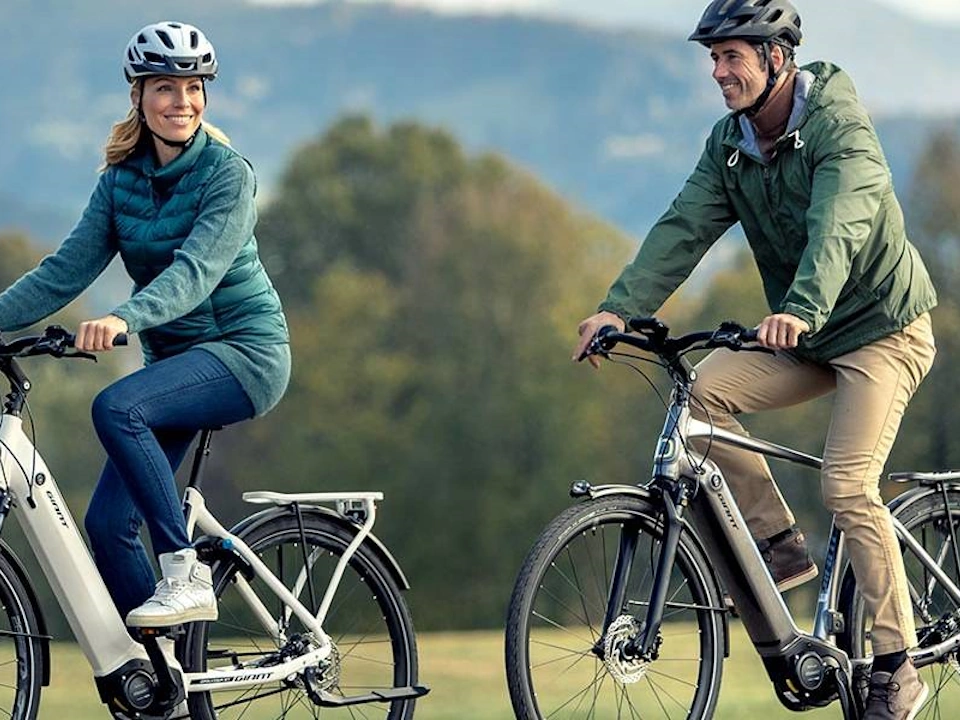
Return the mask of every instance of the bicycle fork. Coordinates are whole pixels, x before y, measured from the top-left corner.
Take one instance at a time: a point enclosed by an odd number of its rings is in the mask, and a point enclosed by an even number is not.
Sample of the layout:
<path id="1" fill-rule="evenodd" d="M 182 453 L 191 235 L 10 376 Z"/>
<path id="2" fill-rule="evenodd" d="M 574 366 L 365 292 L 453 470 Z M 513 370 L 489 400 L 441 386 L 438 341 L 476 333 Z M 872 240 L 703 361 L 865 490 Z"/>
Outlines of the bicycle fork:
<path id="1" fill-rule="evenodd" d="M 637 638 L 627 643 L 624 649 L 625 653 L 647 660 L 652 659 L 657 649 L 660 627 L 664 613 L 671 574 L 682 529 L 681 516 L 687 502 L 686 488 L 678 483 L 676 500 L 666 489 L 661 489 L 661 505 L 665 519 L 664 535 L 655 573 L 651 595 L 645 621 Z M 621 533 L 617 556 L 612 578 L 603 628 L 597 648 L 602 647 L 603 641 L 611 625 L 625 611 L 627 589 L 640 532 L 639 523 L 630 523 L 625 525 Z"/>

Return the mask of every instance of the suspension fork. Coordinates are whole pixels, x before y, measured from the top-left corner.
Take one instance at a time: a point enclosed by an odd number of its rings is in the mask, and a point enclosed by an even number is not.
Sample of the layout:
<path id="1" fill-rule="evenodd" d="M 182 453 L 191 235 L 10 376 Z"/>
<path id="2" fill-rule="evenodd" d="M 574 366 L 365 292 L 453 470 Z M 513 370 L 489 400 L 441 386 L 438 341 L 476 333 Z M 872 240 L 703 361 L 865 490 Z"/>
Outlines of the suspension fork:
<path id="1" fill-rule="evenodd" d="M 676 489 L 678 497 L 676 501 L 666 488 L 661 489 L 664 520 L 664 537 L 655 572 L 652 591 L 642 635 L 635 647 L 638 654 L 645 656 L 654 650 L 663 616 L 670 580 L 682 529 L 681 513 L 687 502 L 686 489 L 681 483 Z M 625 525 L 621 533 L 616 563 L 612 577 L 603 631 L 604 636 L 611 623 L 622 613 L 626 603 L 626 594 L 640 532 L 640 523 L 634 522 Z"/>

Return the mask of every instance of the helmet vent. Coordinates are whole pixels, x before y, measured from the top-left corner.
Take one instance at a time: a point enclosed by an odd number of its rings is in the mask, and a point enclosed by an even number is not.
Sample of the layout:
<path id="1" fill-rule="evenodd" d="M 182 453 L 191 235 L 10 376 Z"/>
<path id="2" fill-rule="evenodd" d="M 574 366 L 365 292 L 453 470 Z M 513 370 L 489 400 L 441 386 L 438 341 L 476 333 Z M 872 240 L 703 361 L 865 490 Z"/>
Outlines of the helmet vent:
<path id="1" fill-rule="evenodd" d="M 156 33 L 158 37 L 169 49 L 173 49 L 175 46 L 168 33 L 162 30 L 158 30 Z"/>
<path id="2" fill-rule="evenodd" d="M 190 47 L 195 50 L 199 44 L 199 40 L 197 32 L 190 32 Z"/>

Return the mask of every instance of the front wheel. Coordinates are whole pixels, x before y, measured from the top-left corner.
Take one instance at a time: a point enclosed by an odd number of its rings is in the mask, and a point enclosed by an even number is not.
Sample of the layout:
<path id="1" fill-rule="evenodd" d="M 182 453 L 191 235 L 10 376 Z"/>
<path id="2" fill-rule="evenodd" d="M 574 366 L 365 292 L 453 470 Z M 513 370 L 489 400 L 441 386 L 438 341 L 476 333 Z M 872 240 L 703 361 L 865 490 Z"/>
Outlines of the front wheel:
<path id="1" fill-rule="evenodd" d="M 0 551 L 0 717 L 18 720 L 34 720 L 38 715 L 41 687 L 45 673 L 45 654 L 43 650 L 41 625 L 20 575 L 14 568 L 4 553 Z"/>
<path id="2" fill-rule="evenodd" d="M 960 492 L 950 490 L 946 504 L 941 493 L 931 493 L 893 513 L 935 563 L 956 585 L 960 586 L 960 548 L 956 545 L 960 534 Z M 919 556 L 901 543 L 920 648 L 928 648 L 960 633 L 960 602 L 950 595 Z M 927 701 L 917 716 L 918 720 L 929 718 L 954 717 L 960 702 L 960 657 L 954 651 L 941 660 L 920 669 L 920 674 L 930 690 Z M 845 616 L 845 629 L 837 643 L 853 658 L 868 658 L 872 656 L 871 631 L 873 618 L 857 588 L 852 568 L 848 568 L 842 587 L 840 606 Z"/>
<path id="3" fill-rule="evenodd" d="M 341 698 L 368 695 L 378 690 L 417 685 L 417 651 L 412 620 L 398 583 L 370 543 L 363 543 L 350 560 L 322 626 L 335 645 L 329 658 L 276 686 L 261 686 L 234 691 L 189 694 L 188 702 L 192 719 L 205 720 L 340 718 L 380 718 L 386 720 L 410 720 L 414 711 L 414 699 L 390 700 L 337 707 L 323 707 L 314 702 L 321 691 Z M 219 600 L 219 618 L 216 622 L 191 624 L 185 643 L 185 669 L 193 672 L 270 666 L 314 647 L 315 639 L 296 617 L 283 607 L 258 576 L 250 580 L 250 586 L 273 613 L 274 628 L 269 633 L 239 592 L 236 581 L 245 569 L 238 561 L 222 561 L 214 567 L 214 588 Z M 243 541 L 285 586 L 313 612 L 317 611 L 338 562 L 355 535 L 342 524 L 316 513 L 304 512 L 302 534 L 295 515 L 280 515 L 242 536 Z"/>
<path id="4" fill-rule="evenodd" d="M 724 652 L 724 610 L 720 594 L 703 553 L 690 534 L 682 532 L 668 586 L 663 621 L 650 658 L 638 658 L 631 643 L 640 638 L 653 586 L 653 576 L 662 542 L 663 527 L 652 505 L 639 498 L 620 496 L 586 502 L 567 509 L 545 529 L 523 564 L 511 598 L 506 633 L 506 669 L 511 700 L 518 720 L 542 720 L 546 718 L 629 718 L 698 720 L 711 717 L 719 693 Z M 627 580 L 625 600 L 605 633 L 604 626 L 612 575 L 622 547 L 632 547 L 632 571 Z"/>

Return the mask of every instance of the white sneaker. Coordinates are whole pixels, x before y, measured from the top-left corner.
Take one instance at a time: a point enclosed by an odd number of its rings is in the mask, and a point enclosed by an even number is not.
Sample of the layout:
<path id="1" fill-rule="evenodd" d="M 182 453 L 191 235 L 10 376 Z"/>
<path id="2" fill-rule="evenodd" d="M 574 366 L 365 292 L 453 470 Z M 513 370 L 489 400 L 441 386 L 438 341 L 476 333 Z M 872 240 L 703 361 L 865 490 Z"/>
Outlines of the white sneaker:
<path id="1" fill-rule="evenodd" d="M 210 568 L 196 559 L 196 552 L 192 547 L 172 553 L 160 554 L 159 559 L 163 578 L 157 585 L 154 595 L 143 604 L 129 613 L 126 618 L 126 624 L 131 627 L 164 627 L 190 622 L 216 620 L 218 616 L 217 603 L 213 590 Z"/>

